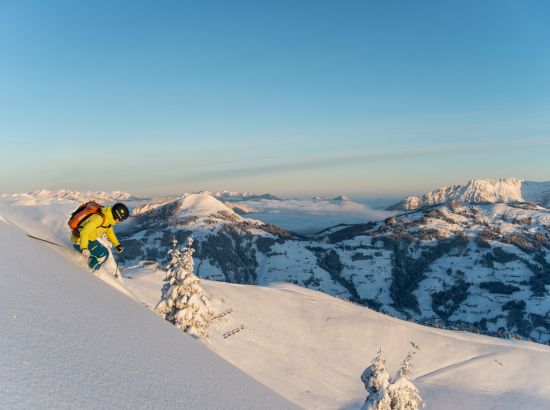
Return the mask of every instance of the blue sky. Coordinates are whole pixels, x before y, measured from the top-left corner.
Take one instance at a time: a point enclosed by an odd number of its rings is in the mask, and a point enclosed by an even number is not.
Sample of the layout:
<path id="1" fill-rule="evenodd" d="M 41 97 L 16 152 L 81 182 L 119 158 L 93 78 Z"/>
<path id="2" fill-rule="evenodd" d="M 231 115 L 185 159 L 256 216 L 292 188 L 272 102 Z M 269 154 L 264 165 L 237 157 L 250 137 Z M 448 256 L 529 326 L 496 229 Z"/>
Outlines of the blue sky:
<path id="1" fill-rule="evenodd" d="M 222 189 L 275 193 L 280 195 L 345 194 L 356 196 L 397 195 L 422 192 L 473 178 L 517 177 L 534 180 L 550 180 L 550 3 L 546 1 L 200 1 L 90 1 L 0 1 L 0 192 L 9 193 L 39 189 L 120 190 L 146 195 Z"/>

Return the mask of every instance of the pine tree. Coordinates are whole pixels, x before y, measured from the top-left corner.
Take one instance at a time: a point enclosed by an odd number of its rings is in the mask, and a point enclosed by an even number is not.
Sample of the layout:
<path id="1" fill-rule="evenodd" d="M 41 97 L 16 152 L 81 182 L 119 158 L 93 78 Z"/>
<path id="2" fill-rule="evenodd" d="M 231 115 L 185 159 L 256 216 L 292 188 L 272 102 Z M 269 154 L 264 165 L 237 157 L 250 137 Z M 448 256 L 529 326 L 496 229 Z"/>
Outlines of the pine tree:
<path id="1" fill-rule="evenodd" d="M 418 390 L 408 378 L 412 370 L 412 361 L 416 352 L 412 351 L 409 351 L 400 368 L 394 380 L 389 387 L 389 392 L 391 399 L 391 409 L 400 410 L 416 410 L 425 405 L 420 395 Z"/>
<path id="2" fill-rule="evenodd" d="M 199 284 L 200 280 L 194 273 L 192 238 L 188 238 L 187 246 L 178 251 L 177 242 L 174 238 L 172 249 L 168 252 L 171 258 L 167 270 L 161 298 L 155 309 L 161 315 L 180 329 L 196 337 L 208 337 L 207 329 L 213 315 L 210 303 Z"/>
<path id="3" fill-rule="evenodd" d="M 171 259 L 169 263 L 166 268 L 166 275 L 164 279 L 164 284 L 162 290 L 162 295 L 165 295 L 170 287 L 176 284 L 177 278 L 177 273 L 179 269 L 180 262 L 182 258 L 182 254 L 180 250 L 177 249 L 177 241 L 175 238 L 172 242 L 172 248 L 167 252 Z"/>
<path id="4" fill-rule="evenodd" d="M 388 392 L 388 388 L 390 383 L 390 376 L 386 369 L 386 362 L 382 355 L 382 350 L 380 349 L 377 355 L 373 360 L 370 366 L 362 373 L 361 378 L 368 393 L 367 398 L 361 410 L 391 410 L 391 399 Z"/>

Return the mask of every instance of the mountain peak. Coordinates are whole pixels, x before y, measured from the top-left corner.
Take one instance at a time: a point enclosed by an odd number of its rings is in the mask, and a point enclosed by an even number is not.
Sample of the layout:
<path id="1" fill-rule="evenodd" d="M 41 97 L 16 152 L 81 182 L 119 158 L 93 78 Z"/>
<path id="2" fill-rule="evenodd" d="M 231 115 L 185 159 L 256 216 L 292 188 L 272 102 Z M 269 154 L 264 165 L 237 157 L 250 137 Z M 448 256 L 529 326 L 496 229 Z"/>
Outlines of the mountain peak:
<path id="1" fill-rule="evenodd" d="M 211 194 L 208 192 L 198 192 L 200 193 L 185 194 L 177 199 L 177 212 L 180 214 L 188 214 L 196 216 L 207 216 L 215 214 L 221 211 L 224 211 L 233 214 L 233 210 L 225 205 Z"/>

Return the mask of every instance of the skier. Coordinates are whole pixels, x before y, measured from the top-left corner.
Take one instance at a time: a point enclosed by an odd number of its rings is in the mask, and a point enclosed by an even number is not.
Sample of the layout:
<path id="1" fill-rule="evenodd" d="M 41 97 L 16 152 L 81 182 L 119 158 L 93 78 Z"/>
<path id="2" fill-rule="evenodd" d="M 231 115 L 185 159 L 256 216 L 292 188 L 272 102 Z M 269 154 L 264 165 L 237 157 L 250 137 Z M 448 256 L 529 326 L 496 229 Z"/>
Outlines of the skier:
<path id="1" fill-rule="evenodd" d="M 92 213 L 80 222 L 78 226 L 72 233 L 71 240 L 74 244 L 75 249 L 79 251 L 88 261 L 88 265 L 93 272 L 97 271 L 108 258 L 109 252 L 97 239 L 105 234 L 118 253 L 123 252 L 123 247 L 119 242 L 113 230 L 113 226 L 127 219 L 129 215 L 129 211 L 125 204 L 117 203 L 112 206 L 103 207 L 98 206 L 97 212 Z"/>

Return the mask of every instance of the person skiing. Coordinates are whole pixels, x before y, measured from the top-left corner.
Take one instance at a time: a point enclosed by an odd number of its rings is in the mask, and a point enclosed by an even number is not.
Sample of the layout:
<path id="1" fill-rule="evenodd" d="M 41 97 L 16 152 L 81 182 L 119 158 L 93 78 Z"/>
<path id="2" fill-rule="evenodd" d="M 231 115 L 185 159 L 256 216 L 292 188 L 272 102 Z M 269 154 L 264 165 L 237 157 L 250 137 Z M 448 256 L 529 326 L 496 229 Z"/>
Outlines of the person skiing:
<path id="1" fill-rule="evenodd" d="M 94 203 L 98 207 L 97 212 L 85 217 L 79 224 L 77 228 L 72 231 L 71 240 L 74 244 L 74 248 L 80 252 L 82 256 L 87 259 L 88 265 L 93 272 L 97 271 L 107 259 L 109 255 L 109 251 L 97 239 L 104 234 L 113 245 L 118 253 L 123 252 L 123 247 L 119 242 L 114 232 L 114 226 L 128 218 L 129 212 L 127 206 L 121 203 L 117 203 L 112 206 L 103 207 Z"/>

